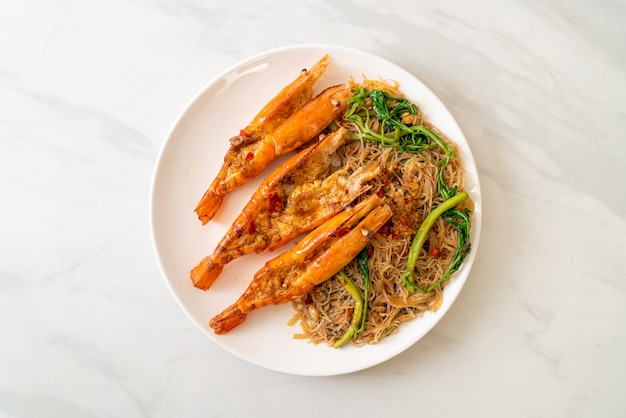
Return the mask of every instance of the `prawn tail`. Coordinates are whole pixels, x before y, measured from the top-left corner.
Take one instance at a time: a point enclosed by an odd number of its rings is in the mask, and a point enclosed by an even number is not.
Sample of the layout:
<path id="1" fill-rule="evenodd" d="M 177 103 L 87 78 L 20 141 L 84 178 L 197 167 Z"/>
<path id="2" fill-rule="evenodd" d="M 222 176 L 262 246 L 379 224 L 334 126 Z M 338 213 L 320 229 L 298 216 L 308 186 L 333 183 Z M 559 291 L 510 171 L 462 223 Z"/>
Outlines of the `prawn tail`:
<path id="1" fill-rule="evenodd" d="M 224 267 L 223 263 L 219 263 L 211 256 L 207 256 L 191 270 L 190 275 L 193 285 L 197 288 L 204 290 L 208 290 L 216 280 L 222 271 Z"/>
<path id="2" fill-rule="evenodd" d="M 195 211 L 199 219 L 203 225 L 207 224 L 216 214 L 221 206 L 223 202 L 223 196 L 222 196 L 214 191 L 211 187 L 203 196 L 197 205 Z"/>
<path id="3" fill-rule="evenodd" d="M 247 314 L 241 311 L 237 304 L 233 304 L 222 312 L 214 317 L 210 320 L 209 325 L 214 331 L 217 334 L 225 334 L 245 321 Z"/>

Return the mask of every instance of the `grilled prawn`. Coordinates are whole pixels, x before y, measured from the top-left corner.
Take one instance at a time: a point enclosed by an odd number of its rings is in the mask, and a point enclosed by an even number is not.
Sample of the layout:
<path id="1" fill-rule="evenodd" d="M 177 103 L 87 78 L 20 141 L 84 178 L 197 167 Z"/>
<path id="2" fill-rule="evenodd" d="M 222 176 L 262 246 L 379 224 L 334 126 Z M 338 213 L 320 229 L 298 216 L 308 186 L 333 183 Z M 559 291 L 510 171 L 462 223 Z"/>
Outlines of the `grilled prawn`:
<path id="1" fill-rule="evenodd" d="M 313 87 L 318 80 L 324 73 L 328 66 L 328 55 L 324 55 L 310 70 L 303 69 L 300 75 L 291 83 L 285 87 L 269 102 L 264 107 L 254 118 L 247 127 L 241 131 L 239 137 L 233 141 L 235 142 L 259 140 L 265 135 L 270 133 L 279 126 L 290 116 L 299 110 L 313 98 Z"/>
<path id="2" fill-rule="evenodd" d="M 309 71 L 304 72 L 292 84 L 281 91 L 238 136 L 232 138 L 221 169 L 195 208 L 196 212 L 203 225 L 212 219 L 221 205 L 225 195 L 254 178 L 264 170 L 275 158 L 288 152 L 307 142 L 323 131 L 346 107 L 346 100 L 353 94 L 347 86 L 341 85 L 329 87 L 310 101 L 312 87 L 323 73 L 327 65 L 327 58 L 325 57 Z"/>
<path id="3" fill-rule="evenodd" d="M 388 205 L 383 205 L 383 200 L 375 195 L 371 195 L 356 206 L 347 209 L 326 221 L 310 233 L 292 249 L 267 262 L 255 275 L 253 280 L 245 291 L 235 303 L 210 320 L 209 324 L 217 334 L 224 334 L 241 324 L 246 318 L 249 312 L 268 305 L 277 305 L 289 302 L 311 290 L 317 285 L 329 279 L 346 265 L 365 247 L 371 236 L 391 218 L 392 212 Z"/>
<path id="4" fill-rule="evenodd" d="M 350 135 L 345 128 L 341 128 L 313 145 L 297 154 L 270 174 L 256 191 L 219 243 L 211 255 L 204 258 L 191 272 L 191 279 L 196 287 L 206 290 L 212 285 L 227 263 L 241 256 L 255 252 L 271 251 L 286 243 L 298 235 L 309 231 L 336 214 L 370 188 L 366 183 L 380 174 L 379 163 L 373 162 L 353 172 L 348 171 L 347 167 L 338 168 L 332 166 L 332 156 L 336 149 L 349 140 Z"/>

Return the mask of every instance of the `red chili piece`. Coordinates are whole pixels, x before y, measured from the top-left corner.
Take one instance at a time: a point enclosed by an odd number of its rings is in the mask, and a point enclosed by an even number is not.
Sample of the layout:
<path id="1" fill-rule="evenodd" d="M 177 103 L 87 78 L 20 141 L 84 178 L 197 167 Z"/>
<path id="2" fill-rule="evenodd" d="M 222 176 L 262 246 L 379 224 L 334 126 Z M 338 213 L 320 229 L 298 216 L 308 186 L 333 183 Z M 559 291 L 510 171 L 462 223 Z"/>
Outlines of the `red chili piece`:
<path id="1" fill-rule="evenodd" d="M 284 203 L 282 199 L 283 198 L 280 198 L 276 192 L 269 197 L 268 211 L 270 214 L 277 211 L 281 211 L 284 207 Z"/>

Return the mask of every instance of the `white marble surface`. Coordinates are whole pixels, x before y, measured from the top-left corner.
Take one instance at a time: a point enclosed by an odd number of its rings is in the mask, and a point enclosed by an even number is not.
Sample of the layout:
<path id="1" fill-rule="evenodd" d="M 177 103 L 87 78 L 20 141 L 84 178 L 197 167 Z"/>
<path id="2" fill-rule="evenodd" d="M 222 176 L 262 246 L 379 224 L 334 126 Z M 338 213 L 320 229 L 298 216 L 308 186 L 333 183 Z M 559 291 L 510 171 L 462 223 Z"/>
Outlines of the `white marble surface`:
<path id="1" fill-rule="evenodd" d="M 626 269 L 623 264 L 626 253 L 626 140 L 626 3 L 618 1 L 475 2 L 357 1 L 146 1 L 3 0 L 0 4 L 0 220 L 0 417 L 347 416 L 618 417 L 626 412 Z M 475 268 L 457 303 L 431 333 L 400 356 L 367 371 L 336 377 L 313 378 L 285 375 L 253 366 L 220 349 L 190 322 L 168 292 L 154 258 L 148 226 L 149 185 L 155 160 L 167 133 L 187 101 L 215 75 L 252 54 L 290 43 L 334 43 L 370 51 L 405 67 L 432 88 L 451 109 L 469 140 L 478 163 L 484 196 L 484 223 Z"/>

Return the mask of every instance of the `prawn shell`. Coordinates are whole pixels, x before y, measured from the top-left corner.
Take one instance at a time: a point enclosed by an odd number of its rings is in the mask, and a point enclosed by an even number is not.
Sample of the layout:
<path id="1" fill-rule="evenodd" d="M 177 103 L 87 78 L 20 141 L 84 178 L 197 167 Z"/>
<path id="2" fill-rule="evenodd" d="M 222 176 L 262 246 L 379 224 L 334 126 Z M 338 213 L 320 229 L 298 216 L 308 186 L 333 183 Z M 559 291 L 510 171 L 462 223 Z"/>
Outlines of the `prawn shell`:
<path id="1" fill-rule="evenodd" d="M 315 237 L 319 234 L 326 239 L 320 240 L 308 237 L 307 244 L 287 251 L 269 261 L 255 275 L 249 286 L 236 302 L 210 320 L 209 324 L 218 335 L 228 332 L 245 321 L 247 314 L 256 309 L 270 305 L 278 305 L 292 301 L 332 277 L 347 264 L 364 248 L 374 233 L 388 221 L 393 213 L 387 204 L 382 206 L 379 200 L 376 207 L 367 214 L 360 203 L 351 214 L 341 213 L 313 231 L 309 235 Z M 349 232 L 339 237 L 328 236 L 328 231 L 336 230 L 347 225 L 354 225 Z M 289 266 L 288 274 L 284 274 L 285 266 Z"/>
<path id="2" fill-rule="evenodd" d="M 224 163 L 217 175 L 196 206 L 195 211 L 202 224 L 209 222 L 215 215 L 223 203 L 223 196 L 239 185 L 248 180 L 250 169 L 246 167 L 245 162 L 248 158 L 250 146 L 260 142 L 285 122 L 288 118 L 302 109 L 313 97 L 313 88 L 316 83 L 325 72 L 329 64 L 329 58 L 326 54 L 309 70 L 303 70 L 298 77 L 285 87 L 265 105 L 247 126 L 241 130 L 239 135 L 230 139 L 231 146 L 224 159 Z M 239 160 L 245 163 L 233 170 L 231 166 Z M 266 152 L 263 157 L 271 161 L 276 157 Z M 258 169 L 252 172 L 252 178 L 258 174 Z M 261 170 L 268 165 L 261 161 L 256 163 L 266 164 L 259 169 Z M 239 174 L 239 170 L 247 171 Z"/>

